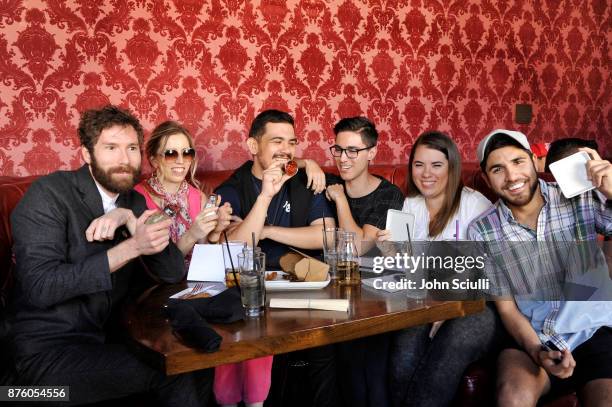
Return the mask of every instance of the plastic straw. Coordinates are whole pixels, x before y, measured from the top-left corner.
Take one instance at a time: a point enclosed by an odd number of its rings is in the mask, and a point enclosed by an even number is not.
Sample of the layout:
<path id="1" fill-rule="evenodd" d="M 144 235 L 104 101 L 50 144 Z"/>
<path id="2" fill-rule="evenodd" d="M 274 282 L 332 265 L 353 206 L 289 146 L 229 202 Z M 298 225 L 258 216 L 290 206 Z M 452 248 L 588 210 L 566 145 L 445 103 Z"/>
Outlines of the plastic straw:
<path id="1" fill-rule="evenodd" d="M 411 257 L 413 253 L 412 246 L 410 231 L 409 225 L 410 224 L 406 223 L 407 234 L 408 238 L 410 253 Z"/>
<path id="2" fill-rule="evenodd" d="M 459 221 L 457 218 L 456 223 L 456 235 L 455 233 L 456 241 L 460 240 L 459 239 Z"/>
<path id="3" fill-rule="evenodd" d="M 323 224 L 324 228 L 323 232 L 324 248 L 327 252 L 328 249 L 328 245 L 326 231 L 327 230 L 324 213 L 323 215 Z"/>
<path id="4" fill-rule="evenodd" d="M 232 273 L 234 280 L 235 284 L 238 288 L 238 289 L 241 294 L 241 291 L 236 274 L 236 273 L 230 249 L 226 232 L 224 229 L 223 234 L 227 250 L 228 252 L 228 256 L 230 260 L 230 264 L 232 269 Z"/>
<path id="5" fill-rule="evenodd" d="M 256 247 L 255 240 L 255 234 L 256 233 L 252 232 L 252 240 L 253 258 L 253 272 L 256 272 L 255 262 L 255 258 L 256 250 L 255 252 Z"/>

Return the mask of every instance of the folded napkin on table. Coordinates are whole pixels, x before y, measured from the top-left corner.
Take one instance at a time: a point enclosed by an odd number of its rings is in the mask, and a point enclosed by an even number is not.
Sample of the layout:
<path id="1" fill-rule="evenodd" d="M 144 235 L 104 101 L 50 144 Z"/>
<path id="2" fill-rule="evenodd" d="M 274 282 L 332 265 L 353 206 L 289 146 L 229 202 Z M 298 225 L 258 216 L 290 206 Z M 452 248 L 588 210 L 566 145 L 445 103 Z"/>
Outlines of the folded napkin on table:
<path id="1" fill-rule="evenodd" d="M 191 299 L 169 299 L 166 313 L 171 323 L 173 330 L 186 342 L 207 352 L 213 352 L 219 349 L 222 339 L 208 323 L 229 323 L 244 319 L 244 315 L 239 292 L 236 288 L 230 288 L 212 297 Z"/>
<path id="2" fill-rule="evenodd" d="M 270 308 L 282 308 L 305 309 L 313 309 L 348 312 L 349 308 L 349 299 L 290 299 L 272 298 L 270 301 Z"/>

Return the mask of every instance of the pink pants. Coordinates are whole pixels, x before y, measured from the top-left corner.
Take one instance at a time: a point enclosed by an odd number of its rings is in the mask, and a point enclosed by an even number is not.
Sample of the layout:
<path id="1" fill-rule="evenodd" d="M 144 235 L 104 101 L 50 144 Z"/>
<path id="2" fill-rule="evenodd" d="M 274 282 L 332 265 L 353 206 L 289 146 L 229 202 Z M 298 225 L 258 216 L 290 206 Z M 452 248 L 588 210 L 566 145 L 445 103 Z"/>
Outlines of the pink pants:
<path id="1" fill-rule="evenodd" d="M 215 368 L 214 387 L 215 396 L 218 404 L 237 404 L 242 400 L 246 403 L 250 403 L 263 402 L 267 397 L 271 383 L 271 371 L 273 358 L 272 355 L 237 363 L 218 366 Z"/>

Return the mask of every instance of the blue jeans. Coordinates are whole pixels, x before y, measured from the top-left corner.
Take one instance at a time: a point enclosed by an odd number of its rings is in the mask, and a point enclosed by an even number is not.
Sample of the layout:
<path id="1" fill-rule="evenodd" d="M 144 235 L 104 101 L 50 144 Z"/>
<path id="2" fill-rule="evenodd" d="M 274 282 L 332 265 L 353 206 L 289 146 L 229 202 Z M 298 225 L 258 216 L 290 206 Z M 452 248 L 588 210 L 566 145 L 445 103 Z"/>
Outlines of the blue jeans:
<path id="1" fill-rule="evenodd" d="M 496 348 L 503 328 L 493 303 L 488 303 L 483 312 L 460 318 L 445 321 L 433 339 L 428 338 L 431 324 L 409 328 L 393 334 L 390 351 L 390 385 L 391 401 L 393 406 L 443 407 L 451 404 L 463 374 L 469 364 L 483 357 Z"/>

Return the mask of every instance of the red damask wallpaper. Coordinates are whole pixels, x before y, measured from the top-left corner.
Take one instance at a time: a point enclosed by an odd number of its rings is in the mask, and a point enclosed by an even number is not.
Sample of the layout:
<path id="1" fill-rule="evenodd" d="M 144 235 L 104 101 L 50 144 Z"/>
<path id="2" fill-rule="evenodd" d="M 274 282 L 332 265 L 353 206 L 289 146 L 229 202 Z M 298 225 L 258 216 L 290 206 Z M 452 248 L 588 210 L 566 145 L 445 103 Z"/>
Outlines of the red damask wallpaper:
<path id="1" fill-rule="evenodd" d="M 86 0 L 0 0 L 0 175 L 41 174 L 80 166 L 76 128 L 80 111 L 111 102 L 129 108 L 139 116 L 148 131 L 166 118 L 178 119 L 195 133 L 202 168 L 213 169 L 233 168 L 247 157 L 243 142 L 250 120 L 262 109 L 272 107 L 288 110 L 296 116 L 300 154 L 331 164 L 327 149 L 332 137 L 331 127 L 340 117 L 363 114 L 373 119 L 382 133 L 377 163 L 405 163 L 413 139 L 424 130 L 435 128 L 450 132 L 469 161 L 474 161 L 477 142 L 487 132 L 498 126 L 523 130 L 533 141 L 547 141 L 566 136 L 594 138 L 603 146 L 611 147 L 612 113 L 610 65 L 611 13 L 607 0 L 454 0 L 355 0 L 351 1 L 291 0 L 165 0 L 96 1 Z M 532 103 L 534 118 L 530 125 L 515 125 L 513 115 L 515 103 Z"/>

